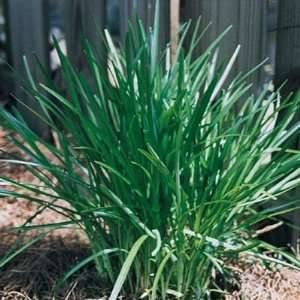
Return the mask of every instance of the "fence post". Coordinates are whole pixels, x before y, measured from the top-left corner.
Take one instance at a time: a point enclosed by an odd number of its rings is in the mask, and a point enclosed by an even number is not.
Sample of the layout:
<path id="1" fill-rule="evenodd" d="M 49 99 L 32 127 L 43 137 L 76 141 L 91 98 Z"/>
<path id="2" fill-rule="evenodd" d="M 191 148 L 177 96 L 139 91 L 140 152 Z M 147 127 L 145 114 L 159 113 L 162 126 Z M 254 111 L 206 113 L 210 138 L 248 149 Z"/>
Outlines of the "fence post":
<path id="1" fill-rule="evenodd" d="M 230 57 L 233 53 L 237 45 L 241 44 L 241 51 L 237 62 L 232 71 L 231 78 L 235 76 L 239 71 L 245 72 L 262 62 L 266 54 L 265 48 L 266 24 L 266 1 L 258 0 L 253 0 L 249 1 L 243 0 L 186 0 L 184 4 L 184 20 L 192 19 L 194 23 L 201 15 L 201 28 L 203 29 L 211 22 L 210 28 L 201 41 L 196 52 L 196 56 L 203 52 L 213 40 L 229 26 L 233 25 L 232 29 L 225 37 L 220 48 L 219 57 L 219 61 L 221 62 Z M 250 80 L 257 86 L 262 83 L 262 72 L 258 73 Z"/>
<path id="2" fill-rule="evenodd" d="M 86 1 L 78 0 L 65 0 L 65 26 L 67 49 L 67 53 L 70 61 L 80 69 L 84 70 L 86 66 L 82 53 L 81 40 L 82 37 L 87 38 L 98 54 L 101 61 L 106 64 L 106 56 L 104 44 L 101 39 L 103 36 L 103 31 L 105 27 L 105 19 L 106 13 L 105 11 L 106 5 L 106 0 L 90 0 Z"/>
<path id="3" fill-rule="evenodd" d="M 153 27 L 153 23 L 155 10 L 156 0 L 122 0 L 120 4 L 120 26 L 121 40 L 123 41 L 125 40 L 125 36 L 128 30 L 128 21 L 134 21 L 134 18 L 137 16 L 141 19 L 146 29 Z M 164 49 L 166 45 L 170 39 L 170 0 L 164 0 L 160 2 L 160 37 L 159 35 L 161 49 Z"/>
<path id="4" fill-rule="evenodd" d="M 46 0 L 7 0 L 5 3 L 5 11 L 7 15 L 8 24 L 9 52 L 9 59 L 15 70 L 20 75 L 24 74 L 23 56 L 26 55 L 34 80 L 41 81 L 41 72 L 33 56 L 36 55 L 45 67 L 49 68 L 48 26 L 46 11 Z M 46 139 L 49 139 L 49 131 L 47 125 L 21 104 L 17 104 L 18 109 L 30 127 L 38 134 Z M 36 100 L 27 95 L 22 89 L 20 80 L 15 80 L 15 87 L 14 92 L 25 104 L 38 113 L 42 115 L 42 110 L 36 101 Z"/>
<path id="5" fill-rule="evenodd" d="M 300 6 L 300 2 L 296 0 L 291 0 L 287 1 L 279 1 L 278 17 L 277 40 L 276 68 L 275 81 L 280 84 L 289 77 L 290 77 L 292 73 L 298 72 L 298 75 L 300 75 L 300 26 L 299 22 Z"/>
<path id="6" fill-rule="evenodd" d="M 174 57 L 175 57 L 177 49 L 179 38 L 180 18 L 180 0 L 171 0 L 170 3 L 170 35 L 171 45 L 171 49 L 172 61 Z"/>
<path id="7" fill-rule="evenodd" d="M 275 84 L 278 88 L 285 80 L 289 80 L 282 91 L 283 98 L 292 92 L 296 92 L 300 87 L 300 26 L 299 22 L 300 6 L 300 1 L 296 0 L 279 0 L 278 17 L 277 42 L 276 64 L 275 73 Z M 289 218 L 296 226 L 300 226 L 300 211 L 298 210 L 292 214 Z M 297 246 L 297 239 L 299 242 L 299 233 L 297 230 L 293 230 L 292 235 L 292 242 L 293 246 Z M 298 150 L 300 146 L 300 141 L 298 137 L 294 146 Z M 295 122 L 300 120 L 300 113 L 298 111 Z M 299 189 L 294 192 L 294 195 L 299 197 L 300 189 Z"/>

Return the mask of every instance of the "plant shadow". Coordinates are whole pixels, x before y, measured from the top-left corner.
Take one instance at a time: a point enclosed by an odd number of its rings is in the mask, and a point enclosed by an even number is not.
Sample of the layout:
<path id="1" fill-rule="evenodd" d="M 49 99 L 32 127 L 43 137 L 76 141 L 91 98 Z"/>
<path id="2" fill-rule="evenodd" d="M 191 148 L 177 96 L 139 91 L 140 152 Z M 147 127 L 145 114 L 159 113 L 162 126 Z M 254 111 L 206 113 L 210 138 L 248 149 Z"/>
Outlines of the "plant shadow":
<path id="1" fill-rule="evenodd" d="M 4 300 L 7 299 L 33 299 L 37 300 L 58 299 L 65 299 L 72 300 L 92 298 L 99 298 L 99 291 L 105 292 L 104 286 L 101 287 L 101 282 L 93 265 L 87 265 L 69 279 L 60 290 L 56 290 L 57 283 L 71 267 L 75 265 L 91 254 L 88 246 L 77 242 L 68 242 L 59 237 L 56 237 L 38 242 L 19 255 L 0 269 L 0 298 Z M 11 249 L 15 247 L 15 241 L 11 244 L 7 243 L 7 238 L 1 239 L 0 246 L 0 259 L 4 257 Z"/>

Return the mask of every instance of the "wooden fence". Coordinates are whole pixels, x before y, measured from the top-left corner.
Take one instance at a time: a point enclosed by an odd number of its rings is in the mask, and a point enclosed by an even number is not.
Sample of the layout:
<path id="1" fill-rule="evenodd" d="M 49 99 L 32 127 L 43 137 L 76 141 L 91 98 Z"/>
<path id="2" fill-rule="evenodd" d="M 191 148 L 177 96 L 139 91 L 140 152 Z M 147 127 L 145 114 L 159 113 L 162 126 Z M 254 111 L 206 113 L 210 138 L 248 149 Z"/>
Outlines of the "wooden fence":
<path id="1" fill-rule="evenodd" d="M 300 30 L 298 21 L 300 13 L 300 0 L 176 0 L 161 0 L 160 32 L 160 42 L 163 47 L 169 40 L 179 18 L 183 22 L 191 19 L 195 21 L 201 16 L 203 29 L 209 22 L 213 22 L 209 30 L 200 43 L 197 52 L 201 53 L 217 35 L 221 33 L 228 25 L 233 25 L 232 30 L 224 40 L 220 53 L 220 61 L 231 56 L 237 44 L 241 44 L 241 53 L 232 75 L 233 76 L 240 71 L 245 71 L 258 64 L 267 56 L 272 56 L 273 48 L 277 48 L 277 55 L 271 61 L 276 72 L 274 76 L 266 73 L 264 68 L 252 78 L 257 88 L 273 76 L 277 85 L 289 76 L 295 85 L 290 85 L 290 89 L 299 88 L 298 79 L 300 67 Z M 48 43 L 49 27 L 47 22 L 48 0 L 6 0 L 5 7 L 10 48 L 9 57 L 12 64 L 18 72 L 22 72 L 23 54 L 29 56 L 29 63 L 35 78 L 39 79 L 39 69 L 30 58 L 34 52 L 44 65 L 49 68 L 49 47 Z M 80 65 L 80 50 L 79 41 L 81 33 L 88 37 L 92 43 L 97 44 L 101 52 L 103 63 L 106 63 L 106 55 L 97 33 L 106 27 L 106 6 L 109 0 L 61 0 L 63 4 L 63 14 L 65 21 L 65 31 L 68 55 L 74 64 Z M 124 40 L 127 27 L 127 22 L 137 14 L 147 27 L 152 25 L 156 0 L 119 0 L 119 16 L 114 16 L 119 22 L 120 41 Z M 20 107 L 29 123 L 39 134 L 44 134 L 47 129 L 40 121 L 22 107 Z M 23 94 L 19 87 L 19 82 L 15 83 L 15 93 L 25 99 L 29 106 L 36 107 L 32 99 Z M 279 12 L 278 17 L 274 12 L 274 7 L 277 7 Z M 299 224 L 299 213 L 294 221 Z M 278 26 L 277 38 L 273 33 Z M 270 44 L 274 47 L 270 50 Z"/>
<path id="2" fill-rule="evenodd" d="M 267 56 L 266 45 L 267 24 L 266 20 L 267 12 L 267 0 L 170 0 L 161 0 L 160 27 L 160 43 L 162 47 L 170 41 L 171 29 L 177 14 L 182 22 L 192 19 L 195 23 L 201 14 L 203 29 L 209 22 L 213 22 L 210 29 L 199 45 L 197 52 L 201 53 L 215 37 L 232 24 L 233 28 L 224 41 L 220 53 L 220 62 L 230 56 L 239 43 L 242 47 L 241 53 L 232 75 L 233 77 L 237 72 L 247 70 L 258 64 Z M 39 68 L 32 62 L 32 53 L 36 54 L 44 65 L 49 67 L 49 47 L 48 43 L 49 29 L 47 22 L 48 0 L 5 0 L 8 24 L 8 33 L 10 44 L 10 58 L 12 64 L 18 72 L 22 72 L 23 55 L 27 56 L 35 78 L 39 78 Z M 74 64 L 80 65 L 80 37 L 83 33 L 93 43 L 98 46 L 105 64 L 106 56 L 98 33 L 106 27 L 106 6 L 109 1 L 101 0 L 61 0 L 63 4 L 63 16 L 65 20 L 65 32 L 68 56 Z M 120 41 L 124 40 L 127 29 L 128 21 L 138 14 L 147 28 L 152 25 L 156 0 L 119 0 L 119 16 L 114 16 L 119 22 Z M 45 126 L 26 109 L 24 114 L 30 125 L 40 134 L 45 133 Z M 262 71 L 252 78 L 257 87 L 263 82 L 265 77 Z M 16 82 L 16 93 L 24 99 L 24 95 Z M 34 106 L 33 100 L 25 98 L 29 105 Z M 21 106 L 19 110 L 25 110 Z"/>
<path id="3" fill-rule="evenodd" d="M 200 43 L 196 53 L 201 53 L 218 34 L 225 30 L 230 24 L 234 26 L 223 42 L 219 57 L 220 61 L 229 57 L 237 45 L 241 43 L 241 51 L 231 76 L 240 71 L 246 71 L 260 63 L 268 55 L 267 46 L 269 44 L 267 23 L 268 15 L 267 5 L 274 0 L 161 0 L 160 27 L 160 43 L 162 47 L 169 42 L 172 34 L 179 27 L 175 25 L 179 18 L 182 23 L 191 19 L 195 22 L 202 15 L 202 29 L 210 22 L 212 23 L 209 30 Z M 4 0 L 5 3 L 9 45 L 9 54 L 10 62 L 18 72 L 22 72 L 23 55 L 27 56 L 35 78 L 39 78 L 39 68 L 33 63 L 32 54 L 37 55 L 43 64 L 49 68 L 49 27 L 47 15 L 49 2 L 55 0 Z M 73 63 L 80 66 L 80 37 L 83 33 L 101 52 L 104 64 L 106 60 L 106 55 L 99 34 L 106 26 L 106 16 L 108 0 L 59 0 L 61 4 L 63 17 L 65 25 L 65 33 L 68 55 Z M 128 21 L 138 14 L 147 28 L 152 25 L 156 0 L 118 0 L 119 6 L 119 16 L 114 16 L 119 25 L 119 35 L 121 42 L 126 34 Z M 24 110 L 24 114 L 30 125 L 41 135 L 45 130 L 44 125 L 28 111 Z M 263 69 L 252 78 L 256 87 L 261 86 L 267 77 Z M 24 97 L 17 81 L 15 90 L 17 94 Z M 26 98 L 29 105 L 34 106 L 33 100 Z"/>

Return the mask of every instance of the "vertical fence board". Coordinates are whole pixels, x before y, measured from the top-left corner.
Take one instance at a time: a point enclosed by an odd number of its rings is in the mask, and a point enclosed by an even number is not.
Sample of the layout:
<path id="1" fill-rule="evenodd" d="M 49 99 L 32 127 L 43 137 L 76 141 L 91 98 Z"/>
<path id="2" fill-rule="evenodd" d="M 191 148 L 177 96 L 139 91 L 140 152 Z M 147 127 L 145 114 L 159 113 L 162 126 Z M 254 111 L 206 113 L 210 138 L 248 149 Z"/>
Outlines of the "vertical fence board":
<path id="1" fill-rule="evenodd" d="M 299 22 L 300 8 L 300 1 L 296 0 L 279 0 L 278 19 L 277 44 L 275 84 L 278 88 L 287 78 L 287 83 L 282 91 L 283 96 L 287 96 L 291 92 L 297 91 L 300 87 L 300 26 Z M 299 210 L 290 216 L 290 220 L 293 221 L 296 226 L 300 226 L 300 212 Z M 299 232 L 295 229 L 292 234 L 292 243 L 295 247 L 299 238 Z M 295 148 L 299 149 L 300 145 L 299 137 L 295 142 Z M 299 188 L 297 191 L 293 192 L 294 196 L 299 197 L 300 193 Z M 300 117 L 299 111 L 295 121 L 299 121 Z"/>
<path id="2" fill-rule="evenodd" d="M 155 6 L 157 2 L 154 0 L 123 0 L 120 4 L 120 16 L 121 20 L 120 24 L 121 28 L 120 27 L 121 37 L 122 41 L 124 41 L 126 33 L 128 30 L 128 21 L 134 22 L 134 18 L 137 16 L 141 19 L 146 29 L 153 27 L 153 23 L 155 10 Z M 160 2 L 160 37 L 159 35 L 161 49 L 164 49 L 166 45 L 170 39 L 170 0 L 164 0 Z"/>
<path id="3" fill-rule="evenodd" d="M 254 67 L 263 61 L 266 57 L 267 20 L 266 15 L 266 1 L 257 0 L 249 1 L 245 1 L 241 0 L 240 3 L 240 14 L 239 12 L 240 19 L 238 25 L 239 29 L 238 36 L 238 43 L 241 44 L 241 52 L 239 56 L 238 63 L 239 71 L 245 72 Z M 254 87 L 258 88 L 261 83 L 262 85 L 264 74 L 263 69 L 258 72 L 251 78 L 254 84 Z"/>
<path id="4" fill-rule="evenodd" d="M 77 66 L 80 69 L 85 69 L 85 64 L 82 53 L 81 42 L 82 37 L 87 38 L 99 55 L 102 63 L 106 64 L 106 54 L 104 48 L 104 44 L 102 40 L 103 30 L 105 28 L 106 4 L 106 0 L 90 0 L 86 1 L 78 0 L 64 0 L 65 10 L 65 27 L 68 56 L 73 64 Z"/>
<path id="5" fill-rule="evenodd" d="M 27 57 L 33 77 L 38 81 L 40 80 L 41 76 L 40 70 L 33 58 L 35 54 L 46 68 L 49 66 L 48 29 L 46 10 L 46 0 L 9 0 L 5 2 L 8 22 L 8 32 L 10 44 L 9 51 L 9 59 L 18 74 L 24 74 L 23 55 Z M 47 138 L 49 133 L 47 126 L 37 117 L 22 105 L 18 105 L 18 110 L 20 111 L 30 127 L 35 130 L 38 134 Z M 21 87 L 21 82 L 18 80 L 15 81 L 15 94 L 27 105 L 41 114 L 42 112 L 41 108 L 34 99 L 25 94 Z"/>
<path id="6" fill-rule="evenodd" d="M 300 26 L 299 22 L 300 8 L 300 1 L 296 0 L 289 0 L 287 1 L 279 1 L 278 20 L 277 43 L 276 68 L 276 73 L 275 80 L 279 83 L 290 77 L 291 73 L 298 71 L 300 75 Z"/>
<path id="7" fill-rule="evenodd" d="M 134 4 L 132 0 L 122 0 L 124 1 L 119 1 L 120 5 L 119 9 L 120 19 L 120 30 L 121 40 L 124 41 L 125 39 L 126 34 L 128 30 L 128 22 L 129 20 L 133 21 L 132 20 L 134 9 Z"/>
<path id="8" fill-rule="evenodd" d="M 170 3 L 170 33 L 171 49 L 172 61 L 174 57 L 175 57 L 179 39 L 179 35 L 178 34 L 180 26 L 180 0 L 171 0 Z"/>
<path id="9" fill-rule="evenodd" d="M 225 37 L 220 48 L 219 57 L 219 61 L 221 62 L 230 57 L 233 53 L 237 45 L 241 44 L 241 52 L 237 62 L 232 71 L 231 78 L 241 71 L 246 71 L 260 63 L 264 59 L 266 54 L 265 50 L 266 22 L 266 1 L 256 0 L 247 1 L 243 0 L 190 0 L 185 2 L 184 20 L 192 19 L 194 23 L 201 15 L 201 28 L 203 29 L 211 22 L 210 28 L 201 41 L 196 51 L 196 55 L 202 53 L 217 36 L 223 32 L 228 26 L 233 25 L 232 29 Z M 256 85 L 261 83 L 262 77 L 259 72 L 252 79 Z"/>

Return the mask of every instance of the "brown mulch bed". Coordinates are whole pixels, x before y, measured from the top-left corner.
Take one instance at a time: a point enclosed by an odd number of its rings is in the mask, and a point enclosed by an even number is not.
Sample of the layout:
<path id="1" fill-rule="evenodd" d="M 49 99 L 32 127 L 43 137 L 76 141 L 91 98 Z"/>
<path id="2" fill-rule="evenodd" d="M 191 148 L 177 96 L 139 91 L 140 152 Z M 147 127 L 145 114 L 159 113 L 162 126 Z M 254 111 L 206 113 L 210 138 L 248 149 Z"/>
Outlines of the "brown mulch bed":
<path id="1" fill-rule="evenodd" d="M 11 300 L 15 299 L 24 300 L 35 300 L 66 299 L 70 300 L 99 299 L 101 283 L 98 278 L 96 270 L 92 264 L 86 266 L 72 277 L 68 279 L 62 288 L 57 288 L 57 284 L 67 271 L 90 254 L 89 248 L 85 245 L 69 241 L 65 241 L 60 238 L 50 238 L 31 247 L 25 252 L 16 257 L 4 267 L 0 269 L 0 300 Z M 2 244 L 0 247 L 0 258 L 11 251 L 11 245 Z"/>
<path id="2" fill-rule="evenodd" d="M 235 262 L 232 267 L 232 270 L 238 282 L 239 288 L 230 295 L 226 296 L 225 300 L 239 300 L 243 299 L 250 300 L 300 300 L 300 272 L 296 270 L 285 267 L 276 266 L 268 267 L 264 266 L 259 262 L 249 258 L 250 257 L 242 257 L 239 262 Z"/>
<path id="3" fill-rule="evenodd" d="M 96 270 L 92 264 L 85 267 L 68 280 L 62 288 L 56 290 L 56 284 L 71 267 L 75 265 L 90 254 L 90 250 L 87 246 L 80 243 L 71 242 L 58 238 L 54 238 L 39 243 L 31 247 L 25 252 L 16 257 L 13 261 L 0 270 L 0 300 L 11 300 L 15 299 L 24 300 L 46 300 L 51 299 L 72 300 L 95 299 L 107 300 L 108 298 L 102 295 L 108 295 L 109 291 L 105 290 L 105 285 L 98 278 Z M 227 300 L 300 300 L 300 273 L 284 267 L 280 269 L 272 270 L 266 268 L 257 262 L 250 265 L 248 260 L 239 262 L 234 271 L 235 275 L 239 282 L 240 288 L 224 298 Z M 3 257 L 12 247 L 8 245 L 0 245 L 0 257 Z M 134 300 L 132 297 L 126 300 Z M 222 298 L 212 298 L 217 300 Z"/>
<path id="4" fill-rule="evenodd" d="M 72 229 L 70 230 L 61 230 L 53 234 L 44 241 L 34 245 L 0 270 L 0 300 L 14 299 L 41 300 L 54 299 L 55 292 L 54 288 L 57 281 L 74 264 L 87 256 L 90 252 L 82 233 Z M 260 264 L 246 261 L 234 266 L 233 271 L 239 283 L 236 291 L 226 296 L 226 300 L 248 299 L 253 300 L 300 300 L 300 272 L 285 268 L 271 270 L 264 267 Z M 10 198 L 0 198 L 0 261 L 15 242 L 18 236 L 7 231 L 8 227 L 21 225 L 34 214 L 38 206 L 23 200 L 17 200 Z M 55 299 L 76 299 L 99 298 L 99 288 L 101 284 L 97 278 L 95 269 L 92 265 L 86 267 L 75 276 L 71 278 L 63 288 L 59 290 Z M 36 182 L 35 178 L 21 166 L 13 166 L 0 162 L 0 176 L 6 176 L 24 182 Z M 8 133 L 0 128 L 0 158 L 4 158 L 7 152 L 20 155 L 20 151 L 11 145 L 6 138 Z M 63 221 L 62 217 L 50 210 L 46 210 L 35 219 L 35 224 L 39 224 Z"/>
<path id="5" fill-rule="evenodd" d="M 30 224 L 33 225 L 49 223 L 56 223 L 66 221 L 66 218 L 50 209 L 44 209 L 43 212 L 35 216 L 36 211 L 41 207 L 36 204 L 23 199 L 17 199 L 13 197 L 6 197 L 4 198 L 0 198 L 0 233 L 13 226 L 22 226 L 28 219 L 32 219 Z M 0 176 L 4 176 L 12 179 L 18 182 L 35 184 L 39 186 L 44 185 L 20 164 L 8 164 L 10 163 L 0 161 Z M 12 134 L 7 131 L 0 128 L 0 159 L 16 158 L 25 156 L 25 159 L 30 160 L 23 153 L 8 141 L 8 136 Z M 84 240 L 83 233 L 71 228 L 70 230 L 58 230 L 53 232 L 52 235 L 62 237 L 73 241 Z M 0 188 L 21 192 L 31 196 L 35 196 L 34 193 L 27 191 L 22 191 L 22 189 L 17 189 L 10 186 L 5 186 L 1 185 Z M 43 145 L 40 145 L 40 150 L 47 154 L 51 161 L 57 164 L 57 159 L 48 152 Z M 44 196 L 39 196 L 40 199 L 47 200 Z M 64 201 L 60 205 L 67 205 Z M 13 137 L 17 137 L 15 133 Z"/>
<path id="6" fill-rule="evenodd" d="M 100 283 L 95 269 L 92 264 L 87 266 L 67 281 L 63 288 L 56 290 L 55 285 L 71 267 L 75 265 L 91 253 L 83 233 L 79 230 L 74 228 L 69 229 L 62 229 L 51 232 L 46 238 L 30 247 L 29 249 L 19 255 L 1 269 L 0 267 L 0 300 L 7 300 L 20 299 L 33 300 L 62 299 L 74 300 L 91 299 L 99 299 L 101 283 Z M 35 236 L 38 232 L 20 235 L 9 229 L 12 227 L 21 226 L 30 218 L 32 218 L 39 207 L 38 205 L 22 199 L 17 199 L 10 197 L 0 198 L 0 260 L 15 249 L 19 248 L 31 238 Z M 0 161 L 0 176 L 5 176 L 13 179 L 19 182 L 25 182 L 41 184 L 36 178 L 21 165 L 13 165 Z M 10 143 L 7 138 L 11 133 L 0 128 L 0 159 L 9 159 L 11 155 L 24 157 L 24 154 Z M 65 221 L 65 218 L 52 210 L 46 209 L 30 223 L 36 225 L 37 224 L 54 223 Z M 0 185 L 0 187 L 11 190 L 13 187 Z M 56 160 L 48 152 L 48 156 L 54 161 Z M 41 150 L 46 151 L 41 145 Z M 23 192 L 28 194 L 28 190 Z"/>

